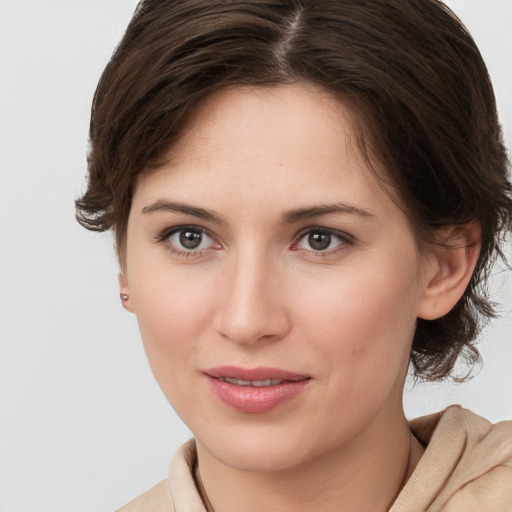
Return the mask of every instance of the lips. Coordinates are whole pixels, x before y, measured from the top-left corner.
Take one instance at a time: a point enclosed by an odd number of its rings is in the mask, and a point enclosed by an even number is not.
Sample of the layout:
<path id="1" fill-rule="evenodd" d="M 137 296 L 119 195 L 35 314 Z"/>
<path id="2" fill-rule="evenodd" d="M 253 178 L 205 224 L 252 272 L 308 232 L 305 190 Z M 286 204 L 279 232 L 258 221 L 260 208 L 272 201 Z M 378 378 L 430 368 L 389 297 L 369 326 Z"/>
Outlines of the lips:
<path id="1" fill-rule="evenodd" d="M 226 377 L 220 377 L 219 379 L 223 381 L 231 384 L 235 384 L 241 386 L 265 387 L 269 386 L 276 385 L 283 383 L 285 381 L 278 379 L 254 380 L 244 380 Z"/>
<path id="2" fill-rule="evenodd" d="M 311 380 L 310 376 L 279 369 L 262 367 L 251 369 L 229 366 L 212 368 L 204 371 L 209 386 L 214 395 L 231 408 L 243 413 L 256 414 L 264 414 L 293 399 L 304 390 Z"/>

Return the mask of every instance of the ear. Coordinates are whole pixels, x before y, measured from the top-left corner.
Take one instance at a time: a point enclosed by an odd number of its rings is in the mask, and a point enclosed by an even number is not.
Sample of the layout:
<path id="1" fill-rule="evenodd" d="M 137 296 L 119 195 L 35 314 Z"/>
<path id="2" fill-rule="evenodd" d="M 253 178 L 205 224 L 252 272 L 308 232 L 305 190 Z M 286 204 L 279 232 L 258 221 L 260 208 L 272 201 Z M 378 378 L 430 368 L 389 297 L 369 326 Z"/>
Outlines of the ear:
<path id="1" fill-rule="evenodd" d="M 418 309 L 418 317 L 427 320 L 434 320 L 447 314 L 455 305 L 462 296 L 472 276 L 479 254 L 481 242 L 481 234 L 480 227 L 476 220 L 461 226 L 452 226 L 439 232 L 441 244 L 433 249 L 431 254 L 427 258 L 425 280 L 425 288 Z"/>
<path id="2" fill-rule="evenodd" d="M 120 296 L 123 307 L 129 312 L 134 313 L 134 310 L 129 289 L 127 279 L 125 274 L 121 271 L 118 275 L 119 286 L 120 292 Z"/>

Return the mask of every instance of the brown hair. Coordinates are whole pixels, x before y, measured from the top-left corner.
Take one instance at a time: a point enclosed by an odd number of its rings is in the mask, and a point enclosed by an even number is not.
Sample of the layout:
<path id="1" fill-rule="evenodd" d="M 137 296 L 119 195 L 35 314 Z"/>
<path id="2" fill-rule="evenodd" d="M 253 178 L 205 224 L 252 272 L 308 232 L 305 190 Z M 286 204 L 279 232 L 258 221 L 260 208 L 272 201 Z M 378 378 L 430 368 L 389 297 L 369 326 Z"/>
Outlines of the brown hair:
<path id="1" fill-rule="evenodd" d="M 361 121 L 360 146 L 368 161 L 381 160 L 389 175 L 385 177 L 397 191 L 419 243 L 432 243 L 438 228 L 478 220 L 482 231 L 481 250 L 474 274 L 462 298 L 448 315 L 433 321 L 419 319 L 410 356 L 416 375 L 433 380 L 449 376 L 459 355 L 472 364 L 480 358 L 473 344 L 483 322 L 494 315 L 485 287 L 492 262 L 501 254 L 500 245 L 512 226 L 511 187 L 507 177 L 507 158 L 501 137 L 493 91 L 484 62 L 469 33 L 450 10 L 438 0 L 142 0 L 124 36 L 101 77 L 93 102 L 90 129 L 89 181 L 86 193 L 76 201 L 78 221 L 88 229 L 102 231 L 114 228 L 119 255 L 123 258 L 128 217 L 136 178 L 152 160 L 176 141 L 187 118 L 203 98 L 222 88 L 243 85 L 269 86 L 300 81 L 318 84 L 352 106 Z"/>

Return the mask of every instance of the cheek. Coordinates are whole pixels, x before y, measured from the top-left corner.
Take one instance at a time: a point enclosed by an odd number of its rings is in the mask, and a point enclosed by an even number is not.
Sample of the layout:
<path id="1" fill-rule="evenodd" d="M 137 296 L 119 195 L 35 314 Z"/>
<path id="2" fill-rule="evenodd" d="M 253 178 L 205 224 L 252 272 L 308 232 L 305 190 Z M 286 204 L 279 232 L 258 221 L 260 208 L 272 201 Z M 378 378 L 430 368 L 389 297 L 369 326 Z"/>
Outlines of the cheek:
<path id="1" fill-rule="evenodd" d="M 193 279 L 186 273 L 173 271 L 166 267 L 160 268 L 156 265 L 142 265 L 133 272 L 134 279 L 130 283 L 130 290 L 143 342 L 149 361 L 158 381 L 165 387 L 165 383 L 160 382 L 162 376 L 169 375 L 170 369 L 179 371 L 192 358 L 198 342 L 203 336 L 207 319 L 211 317 L 211 313 L 214 303 L 214 296 L 209 285 L 202 280 Z"/>
<path id="2" fill-rule="evenodd" d="M 329 366 L 343 368 L 346 378 L 371 384 L 376 378 L 393 377 L 408 363 L 410 348 L 416 324 L 416 310 L 418 287 L 416 268 L 414 264 L 396 269 L 392 264 L 369 267 L 363 263 L 360 267 L 352 267 L 337 279 L 325 280 L 321 289 L 308 285 L 310 291 L 301 307 L 304 312 L 304 323 L 308 330 L 306 337 L 317 339 L 323 351 L 330 354 Z"/>

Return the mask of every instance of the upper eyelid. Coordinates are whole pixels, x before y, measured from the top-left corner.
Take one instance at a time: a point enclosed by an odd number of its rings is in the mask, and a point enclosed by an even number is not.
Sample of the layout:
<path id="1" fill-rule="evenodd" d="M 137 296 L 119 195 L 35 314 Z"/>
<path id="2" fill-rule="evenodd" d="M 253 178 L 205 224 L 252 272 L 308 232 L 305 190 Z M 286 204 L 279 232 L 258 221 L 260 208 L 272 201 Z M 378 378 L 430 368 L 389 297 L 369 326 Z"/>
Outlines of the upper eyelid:
<path id="1" fill-rule="evenodd" d="M 187 229 L 191 229 L 199 231 L 205 234 L 211 238 L 216 238 L 209 230 L 201 226 L 192 224 L 185 224 L 166 228 L 161 231 L 158 236 L 160 238 L 167 238 L 172 235 L 180 231 Z"/>
<path id="2" fill-rule="evenodd" d="M 354 241 L 355 237 L 344 231 L 338 230 L 337 229 L 320 226 L 312 226 L 305 228 L 301 229 L 297 234 L 294 240 L 299 240 L 305 236 L 305 235 L 314 231 L 321 231 L 329 233 L 339 237 L 343 239 Z"/>
<path id="3" fill-rule="evenodd" d="M 323 231 L 331 233 L 341 237 L 353 238 L 353 236 L 346 232 L 333 228 L 317 225 L 302 228 L 295 236 L 295 238 L 303 237 L 306 234 L 312 231 Z M 210 230 L 202 226 L 193 224 L 182 224 L 175 226 L 166 228 L 161 231 L 161 235 L 169 236 L 169 235 L 188 228 L 195 229 L 202 232 L 211 237 L 214 238 L 216 237 Z"/>
<path id="4" fill-rule="evenodd" d="M 291 246 L 296 244 L 309 233 L 316 231 L 321 231 L 329 233 L 351 243 L 355 242 L 355 238 L 347 232 L 328 227 L 317 225 L 302 228 L 292 239 Z M 187 228 L 197 230 L 204 234 L 221 245 L 223 245 L 219 238 L 206 228 L 202 226 L 194 224 L 184 224 L 166 228 L 160 232 L 156 239 L 159 241 L 164 241 L 174 234 Z"/>

